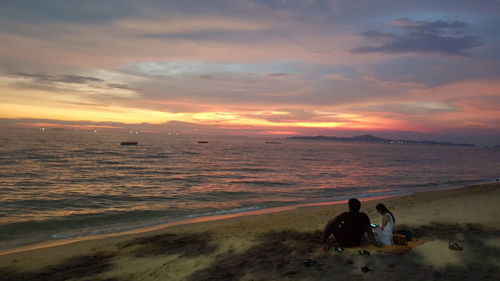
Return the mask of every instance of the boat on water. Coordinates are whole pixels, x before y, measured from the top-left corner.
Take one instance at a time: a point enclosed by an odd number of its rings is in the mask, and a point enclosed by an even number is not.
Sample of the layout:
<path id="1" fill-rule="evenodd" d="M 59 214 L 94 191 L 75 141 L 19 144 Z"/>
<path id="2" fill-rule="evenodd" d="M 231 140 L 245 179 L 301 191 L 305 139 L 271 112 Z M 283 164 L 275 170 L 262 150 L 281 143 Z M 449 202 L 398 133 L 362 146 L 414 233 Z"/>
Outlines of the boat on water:
<path id="1" fill-rule="evenodd" d="M 208 141 L 198 141 L 198 143 L 203 144 L 208 143 Z"/>
<path id="2" fill-rule="evenodd" d="M 124 145 L 136 145 L 139 143 L 137 142 L 133 142 L 127 141 L 129 142 L 122 142 L 119 144 L 123 146 Z"/>
<path id="3" fill-rule="evenodd" d="M 266 144 L 281 144 L 281 142 L 273 141 L 266 141 Z"/>

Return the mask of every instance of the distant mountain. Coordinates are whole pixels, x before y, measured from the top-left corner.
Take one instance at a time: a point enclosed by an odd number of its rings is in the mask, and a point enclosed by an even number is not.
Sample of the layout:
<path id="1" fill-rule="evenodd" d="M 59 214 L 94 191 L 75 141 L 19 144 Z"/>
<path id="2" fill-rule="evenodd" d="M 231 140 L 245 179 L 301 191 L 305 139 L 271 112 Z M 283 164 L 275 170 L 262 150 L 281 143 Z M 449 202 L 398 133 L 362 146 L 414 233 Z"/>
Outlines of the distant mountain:
<path id="1" fill-rule="evenodd" d="M 406 140 L 396 140 L 380 138 L 372 135 L 359 135 L 361 136 L 347 137 L 325 136 L 303 136 L 289 137 L 288 139 L 318 140 L 335 141 L 358 142 L 386 143 L 399 144 L 406 144 L 427 145 L 433 145 L 456 146 L 476 146 L 473 144 L 469 144 L 465 143 L 457 144 L 449 142 L 426 141 Z"/>
<path id="2" fill-rule="evenodd" d="M 351 138 L 350 137 L 351 141 L 370 142 L 391 142 L 391 140 L 387 139 L 385 139 L 373 136 L 374 135 L 359 135 L 361 136 L 356 136 Z"/>

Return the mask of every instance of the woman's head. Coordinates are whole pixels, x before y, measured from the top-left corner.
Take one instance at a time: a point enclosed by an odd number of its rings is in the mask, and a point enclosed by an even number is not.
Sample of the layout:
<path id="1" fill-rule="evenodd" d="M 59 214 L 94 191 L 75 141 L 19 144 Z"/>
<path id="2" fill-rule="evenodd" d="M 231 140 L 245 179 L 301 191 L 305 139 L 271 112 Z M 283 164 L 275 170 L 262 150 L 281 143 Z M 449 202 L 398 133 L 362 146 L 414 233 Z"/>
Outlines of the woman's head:
<path id="1" fill-rule="evenodd" d="M 396 220 L 394 216 L 387 208 L 384 204 L 380 203 L 376 205 L 376 209 L 379 213 L 383 215 L 388 214 L 389 214 L 392 218 L 395 223 Z"/>
<path id="2" fill-rule="evenodd" d="M 389 211 L 385 205 L 381 203 L 380 203 L 376 205 L 376 209 L 379 213 L 384 214 L 388 212 L 389 212 Z"/>

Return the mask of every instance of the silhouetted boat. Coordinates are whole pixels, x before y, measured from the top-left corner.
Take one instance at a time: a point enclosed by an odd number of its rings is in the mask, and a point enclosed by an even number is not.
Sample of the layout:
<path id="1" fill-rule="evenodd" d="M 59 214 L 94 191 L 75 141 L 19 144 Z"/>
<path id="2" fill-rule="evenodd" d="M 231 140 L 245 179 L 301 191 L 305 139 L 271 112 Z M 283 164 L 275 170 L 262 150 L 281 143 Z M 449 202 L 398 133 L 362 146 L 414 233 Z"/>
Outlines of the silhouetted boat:
<path id="1" fill-rule="evenodd" d="M 281 142 L 273 141 L 266 141 L 267 144 L 281 144 Z"/>
<path id="2" fill-rule="evenodd" d="M 208 141 L 199 141 L 197 142 L 203 144 L 208 143 Z"/>
<path id="3" fill-rule="evenodd" d="M 120 145 L 136 145 L 139 143 L 137 142 L 121 142 Z"/>

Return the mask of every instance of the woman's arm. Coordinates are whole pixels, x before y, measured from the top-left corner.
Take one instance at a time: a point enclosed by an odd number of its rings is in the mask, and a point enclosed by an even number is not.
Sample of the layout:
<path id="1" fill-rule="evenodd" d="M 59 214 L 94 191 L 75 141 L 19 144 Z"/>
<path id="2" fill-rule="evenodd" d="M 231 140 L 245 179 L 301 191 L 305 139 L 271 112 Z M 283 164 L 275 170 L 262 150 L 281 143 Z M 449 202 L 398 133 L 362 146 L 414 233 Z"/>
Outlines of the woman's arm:
<path id="1" fill-rule="evenodd" d="M 382 231 L 383 231 L 389 220 L 388 214 L 385 214 L 383 217 L 381 227 L 380 227 Z"/>

